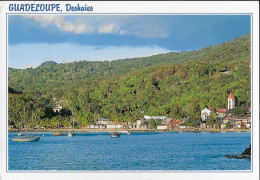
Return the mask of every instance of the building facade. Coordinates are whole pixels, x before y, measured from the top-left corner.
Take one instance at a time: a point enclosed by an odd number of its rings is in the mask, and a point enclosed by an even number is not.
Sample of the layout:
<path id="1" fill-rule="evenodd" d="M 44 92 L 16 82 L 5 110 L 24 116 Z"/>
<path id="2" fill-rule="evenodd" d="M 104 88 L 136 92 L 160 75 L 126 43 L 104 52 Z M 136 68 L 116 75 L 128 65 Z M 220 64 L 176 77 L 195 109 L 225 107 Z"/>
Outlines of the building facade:
<path id="1" fill-rule="evenodd" d="M 232 92 L 231 91 L 228 97 L 228 110 L 236 108 L 235 107 L 235 97 L 234 97 Z"/>

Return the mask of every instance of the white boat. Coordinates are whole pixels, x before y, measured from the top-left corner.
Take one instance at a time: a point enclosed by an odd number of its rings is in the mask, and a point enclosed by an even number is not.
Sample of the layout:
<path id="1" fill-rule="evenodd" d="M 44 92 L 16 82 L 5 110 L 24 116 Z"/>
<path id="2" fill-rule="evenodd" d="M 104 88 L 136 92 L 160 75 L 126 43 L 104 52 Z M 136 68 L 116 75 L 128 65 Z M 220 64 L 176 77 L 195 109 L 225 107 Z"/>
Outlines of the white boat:
<path id="1" fill-rule="evenodd" d="M 29 135 L 25 135 L 23 136 L 16 136 L 12 138 L 12 141 L 17 142 L 35 142 L 40 140 L 40 136 Z"/>
<path id="2" fill-rule="evenodd" d="M 116 138 L 120 136 L 120 133 L 118 132 L 114 132 L 110 133 L 110 135 L 112 138 Z"/>
<path id="3" fill-rule="evenodd" d="M 72 136 L 76 135 L 76 131 L 74 129 L 74 121 L 73 110 L 72 112 L 73 120 L 72 118 L 73 124 L 73 130 L 69 132 L 68 133 L 68 137 L 72 137 Z"/>
<path id="4" fill-rule="evenodd" d="M 69 132 L 68 131 L 68 136 L 71 137 L 75 135 L 77 133 L 73 130 Z"/>
<path id="5" fill-rule="evenodd" d="M 24 135 L 22 132 L 17 134 L 19 135 L 17 136 L 21 136 Z"/>
<path id="6" fill-rule="evenodd" d="M 26 128 L 25 130 L 25 134 L 21 136 L 16 136 L 12 138 L 12 141 L 17 142 L 36 142 L 40 140 L 40 136 L 34 136 L 33 131 L 32 130 L 32 135 L 26 135 Z M 32 128 L 33 126 L 33 111 L 32 113 Z M 25 113 L 25 107 L 24 109 L 24 115 Z M 24 116 L 24 121 L 25 119 L 25 114 Z M 33 127 L 32 129 L 34 129 Z"/>

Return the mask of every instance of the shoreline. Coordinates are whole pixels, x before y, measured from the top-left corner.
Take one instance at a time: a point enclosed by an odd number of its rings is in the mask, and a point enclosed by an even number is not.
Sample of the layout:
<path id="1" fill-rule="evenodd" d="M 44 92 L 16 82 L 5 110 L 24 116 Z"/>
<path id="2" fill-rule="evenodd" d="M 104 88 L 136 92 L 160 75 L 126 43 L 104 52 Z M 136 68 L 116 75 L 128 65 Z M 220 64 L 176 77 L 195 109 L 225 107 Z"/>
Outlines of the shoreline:
<path id="1" fill-rule="evenodd" d="M 107 133 L 114 132 L 118 132 L 120 131 L 125 132 L 129 131 L 130 132 L 213 132 L 211 133 L 216 132 L 222 133 L 225 132 L 251 132 L 251 129 L 212 129 L 206 129 L 208 130 L 202 129 L 181 129 L 167 130 L 149 129 L 95 129 L 85 128 L 81 128 L 79 129 L 73 129 L 77 132 L 90 132 L 94 133 L 99 132 L 109 132 Z M 34 132 L 62 132 L 66 133 L 70 131 L 72 131 L 72 129 L 60 128 L 61 129 L 54 128 L 56 129 L 35 129 Z M 21 132 L 19 131 L 12 131 L 8 130 L 8 132 Z M 27 132 L 32 132 L 31 130 L 27 130 Z"/>

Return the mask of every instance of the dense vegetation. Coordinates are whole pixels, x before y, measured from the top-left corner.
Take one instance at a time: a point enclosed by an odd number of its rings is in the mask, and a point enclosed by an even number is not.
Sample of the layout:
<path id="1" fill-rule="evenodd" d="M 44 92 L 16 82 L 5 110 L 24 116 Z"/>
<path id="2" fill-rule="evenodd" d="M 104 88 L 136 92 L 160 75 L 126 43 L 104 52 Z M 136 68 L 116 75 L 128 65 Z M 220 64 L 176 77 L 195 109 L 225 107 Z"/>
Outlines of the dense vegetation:
<path id="1" fill-rule="evenodd" d="M 69 126 L 71 123 L 71 112 L 73 111 L 74 117 L 79 126 L 85 126 L 101 117 L 108 118 L 113 121 L 133 121 L 146 115 L 164 115 L 175 118 L 182 118 L 186 117 L 195 122 L 199 120 L 200 116 L 200 110 L 206 106 L 217 108 L 227 108 L 227 98 L 230 91 L 235 95 L 239 106 L 250 107 L 250 35 L 246 35 L 222 44 L 204 48 L 197 51 L 183 52 L 178 53 L 176 52 L 147 57 L 101 62 L 90 62 L 84 61 L 69 63 L 58 64 L 48 61 L 36 68 L 28 68 L 23 70 L 17 69 L 9 69 L 9 109 L 9 123 L 19 125 L 20 119 L 23 118 L 23 103 L 27 108 L 27 118 L 29 118 L 29 112 L 34 111 L 36 121 L 40 126 L 53 127 L 59 122 L 62 126 Z M 56 114 L 51 111 L 53 104 L 53 98 L 58 98 L 62 99 L 62 103 L 65 108 L 64 112 Z"/>

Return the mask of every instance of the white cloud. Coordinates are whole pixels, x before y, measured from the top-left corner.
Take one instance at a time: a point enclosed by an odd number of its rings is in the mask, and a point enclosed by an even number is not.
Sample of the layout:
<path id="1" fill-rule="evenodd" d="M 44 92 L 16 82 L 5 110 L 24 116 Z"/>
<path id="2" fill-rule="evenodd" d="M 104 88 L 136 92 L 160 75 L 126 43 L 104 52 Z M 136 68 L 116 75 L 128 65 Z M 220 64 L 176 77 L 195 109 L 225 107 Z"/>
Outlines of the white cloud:
<path id="1" fill-rule="evenodd" d="M 41 26 L 45 27 L 49 25 L 55 25 L 59 30 L 63 31 L 72 32 L 78 34 L 89 33 L 112 34 L 128 35 L 132 35 L 137 36 L 143 38 L 164 38 L 168 37 L 168 33 L 167 26 L 161 24 L 160 20 L 158 18 L 157 20 L 151 17 L 133 16 L 76 16 L 54 15 L 25 15 L 22 17 L 33 19 L 38 22 L 40 22 Z"/>
<path id="2" fill-rule="evenodd" d="M 85 23 L 78 21 L 75 23 L 73 23 L 69 21 L 65 21 L 65 16 L 59 15 L 43 15 L 45 16 L 37 15 L 25 15 L 24 18 L 30 18 L 35 20 L 36 21 L 40 22 L 42 26 L 53 25 L 54 25 L 59 29 L 63 31 L 73 32 L 77 34 L 79 34 L 89 32 L 93 32 L 93 28 L 88 26 Z"/>
<path id="3" fill-rule="evenodd" d="M 100 33 L 113 33 L 118 32 L 120 28 L 119 25 L 115 24 L 107 24 L 102 26 L 101 26 L 98 31 Z"/>

